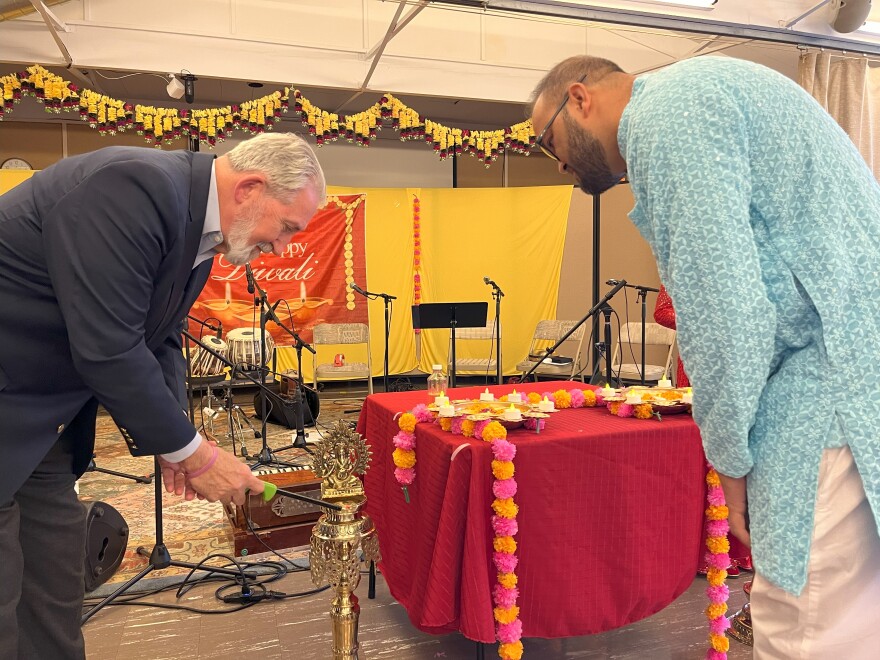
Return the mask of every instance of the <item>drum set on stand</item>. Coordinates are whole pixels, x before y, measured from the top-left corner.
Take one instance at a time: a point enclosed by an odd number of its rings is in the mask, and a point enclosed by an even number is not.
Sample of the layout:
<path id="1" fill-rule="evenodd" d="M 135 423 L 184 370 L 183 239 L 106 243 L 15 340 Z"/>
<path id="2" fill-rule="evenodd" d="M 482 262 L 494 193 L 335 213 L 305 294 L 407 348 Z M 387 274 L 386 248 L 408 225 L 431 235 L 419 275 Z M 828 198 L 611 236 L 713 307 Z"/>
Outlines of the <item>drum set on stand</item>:
<path id="1" fill-rule="evenodd" d="M 228 367 L 220 358 L 198 345 L 190 352 L 189 363 L 190 383 L 195 387 L 204 387 L 206 391 L 202 411 L 204 428 L 214 436 L 215 432 L 214 423 L 226 412 L 227 426 L 226 437 L 231 440 L 233 452 L 236 452 L 236 439 L 241 443 L 245 427 L 257 438 L 261 436 L 242 409 L 235 401 L 233 390 L 235 371 L 245 371 L 259 379 L 262 373 L 260 332 L 251 328 L 235 328 L 228 333 L 225 341 L 219 337 L 207 336 L 201 339 L 202 343 L 235 365 L 231 377 L 227 378 Z M 267 332 L 265 350 L 266 359 L 273 354 L 275 347 L 274 339 Z M 247 455 L 244 449 L 241 455 Z"/>

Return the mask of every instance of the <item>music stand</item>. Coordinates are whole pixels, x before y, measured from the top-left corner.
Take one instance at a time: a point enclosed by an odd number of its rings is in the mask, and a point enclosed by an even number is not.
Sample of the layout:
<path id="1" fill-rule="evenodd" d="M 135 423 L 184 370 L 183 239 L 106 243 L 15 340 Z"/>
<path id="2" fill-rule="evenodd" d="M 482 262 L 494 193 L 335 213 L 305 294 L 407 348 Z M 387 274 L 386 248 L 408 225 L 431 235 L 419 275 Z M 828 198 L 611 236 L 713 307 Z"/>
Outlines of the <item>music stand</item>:
<path id="1" fill-rule="evenodd" d="M 485 327 L 487 321 L 488 307 L 488 302 L 446 302 L 442 303 L 424 303 L 412 306 L 413 328 L 424 329 L 449 328 L 451 332 L 451 354 L 450 387 L 456 388 L 456 328 Z"/>

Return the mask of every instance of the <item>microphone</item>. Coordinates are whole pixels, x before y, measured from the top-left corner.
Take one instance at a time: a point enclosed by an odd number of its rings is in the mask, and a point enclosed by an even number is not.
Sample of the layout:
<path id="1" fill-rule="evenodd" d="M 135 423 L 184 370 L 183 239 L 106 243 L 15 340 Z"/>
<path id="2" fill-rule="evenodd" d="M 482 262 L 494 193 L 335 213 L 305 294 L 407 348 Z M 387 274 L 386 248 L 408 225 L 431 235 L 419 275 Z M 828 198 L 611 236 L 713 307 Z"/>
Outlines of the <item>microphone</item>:
<path id="1" fill-rule="evenodd" d="M 251 266 L 248 262 L 245 266 L 246 271 L 247 285 L 247 289 L 249 294 L 253 295 L 255 292 L 255 282 L 254 277 Z"/>
<path id="2" fill-rule="evenodd" d="M 624 286 L 641 290 L 647 292 L 655 292 L 659 293 L 659 289 L 645 286 L 628 284 L 624 281 Z M 622 280 L 612 279 L 608 279 L 606 282 L 607 285 L 615 286 L 619 284 Z"/>
<path id="3" fill-rule="evenodd" d="M 223 328 L 221 320 L 218 320 L 218 324 L 216 329 L 217 335 L 217 339 L 222 339 Z"/>
<path id="4" fill-rule="evenodd" d="M 368 297 L 370 294 L 358 286 L 356 283 L 353 282 L 349 285 L 352 290 L 366 297 Z"/>
<path id="5" fill-rule="evenodd" d="M 485 284 L 490 285 L 503 297 L 504 295 L 499 286 L 492 280 L 487 276 L 483 276 L 483 280 Z"/>

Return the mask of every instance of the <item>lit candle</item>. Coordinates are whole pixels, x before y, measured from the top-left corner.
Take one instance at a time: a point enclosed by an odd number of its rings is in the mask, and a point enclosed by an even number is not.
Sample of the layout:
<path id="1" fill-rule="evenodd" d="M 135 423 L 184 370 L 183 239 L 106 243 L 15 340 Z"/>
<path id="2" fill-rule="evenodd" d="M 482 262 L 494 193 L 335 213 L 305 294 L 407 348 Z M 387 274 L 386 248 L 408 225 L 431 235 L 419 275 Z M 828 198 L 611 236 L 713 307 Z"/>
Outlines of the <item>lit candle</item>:
<path id="1" fill-rule="evenodd" d="M 615 389 L 611 388 L 606 382 L 601 392 L 604 398 L 613 397 L 616 393 Z"/>
<path id="2" fill-rule="evenodd" d="M 434 404 L 437 406 L 443 406 L 449 404 L 449 398 L 444 394 L 446 393 L 442 392 L 434 398 Z"/>
<path id="3" fill-rule="evenodd" d="M 548 397 L 544 396 L 543 400 L 538 403 L 538 410 L 541 412 L 551 412 L 555 410 L 555 406 L 554 402 L 548 399 Z"/>
<path id="4" fill-rule="evenodd" d="M 494 401 L 494 395 L 486 388 L 484 392 L 480 394 L 480 400 L 490 402 Z"/>
<path id="5" fill-rule="evenodd" d="M 512 393 L 508 396 L 508 401 L 516 403 L 521 403 L 522 399 L 521 395 L 514 389 Z"/>
<path id="6" fill-rule="evenodd" d="M 658 387 L 663 388 L 671 388 L 672 384 L 671 380 L 667 378 L 667 374 L 664 373 L 663 377 L 658 382 Z"/>
<path id="7" fill-rule="evenodd" d="M 641 391 L 637 390 L 630 390 L 627 394 L 625 402 L 631 405 L 636 405 L 640 404 L 644 402 L 642 398 Z"/>
<path id="8" fill-rule="evenodd" d="M 692 388 L 688 387 L 682 396 L 681 403 L 689 404 L 693 404 L 693 397 Z"/>
<path id="9" fill-rule="evenodd" d="M 509 408 L 505 409 L 503 416 L 504 421 L 518 421 L 522 419 L 521 413 L 512 403 Z"/>
<path id="10" fill-rule="evenodd" d="M 455 413 L 455 407 L 448 403 L 448 398 L 447 403 L 440 406 L 438 412 L 440 416 L 445 417 L 452 417 Z"/>

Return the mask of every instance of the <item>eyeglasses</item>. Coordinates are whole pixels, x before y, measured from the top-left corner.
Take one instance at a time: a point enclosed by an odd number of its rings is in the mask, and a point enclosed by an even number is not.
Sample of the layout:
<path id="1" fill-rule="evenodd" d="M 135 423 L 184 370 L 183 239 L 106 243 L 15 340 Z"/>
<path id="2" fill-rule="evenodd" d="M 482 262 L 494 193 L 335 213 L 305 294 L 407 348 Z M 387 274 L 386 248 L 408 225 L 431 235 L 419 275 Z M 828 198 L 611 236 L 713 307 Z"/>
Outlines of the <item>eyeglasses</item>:
<path id="1" fill-rule="evenodd" d="M 560 160 L 556 154 L 547 146 L 543 144 L 543 142 L 545 135 L 566 105 L 569 99 L 569 93 L 566 91 L 562 102 L 556 111 L 552 116 L 549 121 L 536 139 L 536 143 L 545 155 L 556 161 Z M 587 75 L 585 73 L 575 82 L 580 83 L 586 79 Z"/>

